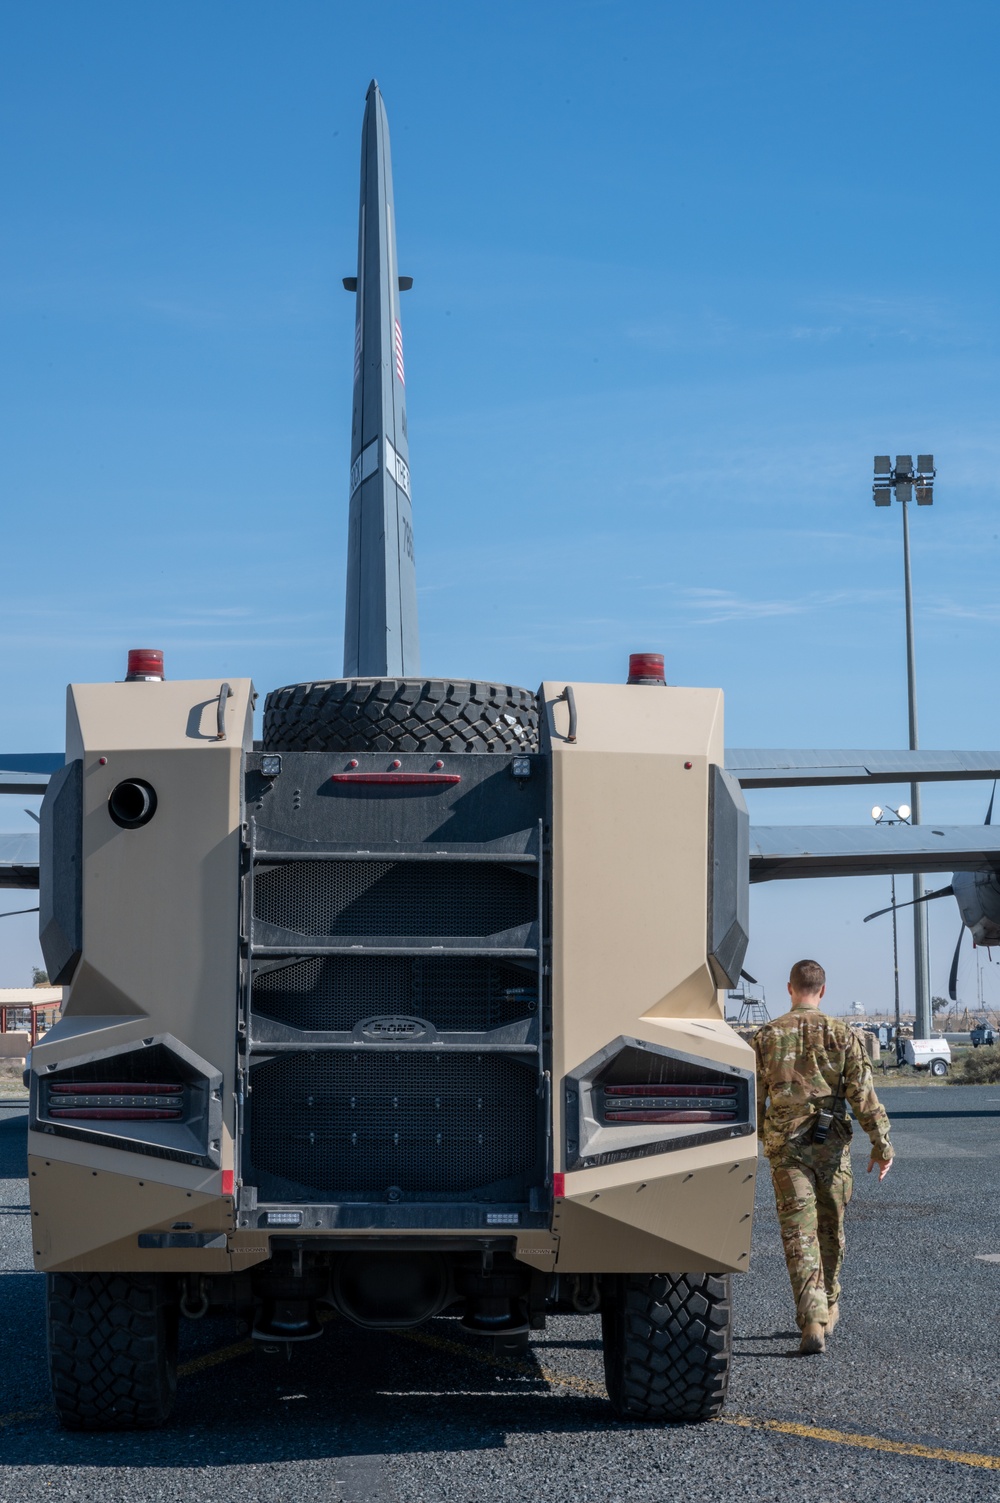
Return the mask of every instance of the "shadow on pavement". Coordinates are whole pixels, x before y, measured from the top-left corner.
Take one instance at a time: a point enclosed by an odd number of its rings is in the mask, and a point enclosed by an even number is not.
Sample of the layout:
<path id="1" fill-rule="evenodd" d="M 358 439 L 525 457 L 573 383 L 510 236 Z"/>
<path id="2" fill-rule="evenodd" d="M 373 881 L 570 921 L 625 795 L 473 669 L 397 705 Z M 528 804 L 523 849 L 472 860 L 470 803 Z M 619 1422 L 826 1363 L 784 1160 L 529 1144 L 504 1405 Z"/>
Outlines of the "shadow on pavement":
<path id="1" fill-rule="evenodd" d="M 20 1113 L 12 1115 L 5 1111 L 0 1116 L 0 1179 L 6 1178 L 25 1179 L 27 1175 L 27 1156 L 26 1152 L 27 1124 L 26 1114 Z"/>
<path id="2" fill-rule="evenodd" d="M 81 1434 L 62 1431 L 45 1395 L 43 1413 L 31 1412 L 3 1429 L 3 1461 L 7 1466 L 177 1468 L 238 1464 L 245 1466 L 297 1460 L 503 1448 L 511 1435 L 640 1428 L 617 1422 L 604 1398 L 570 1389 L 551 1389 L 539 1371 L 549 1346 L 527 1352 L 512 1368 L 486 1359 L 483 1345 L 468 1345 L 468 1356 L 452 1349 L 461 1343 L 455 1322 L 441 1320 L 424 1329 L 430 1337 L 449 1343 L 448 1352 L 381 1332 L 366 1332 L 335 1321 L 320 1340 L 286 1358 L 251 1352 L 180 1379 L 174 1413 L 164 1429 L 141 1433 Z M 198 1342 L 204 1352 L 226 1345 L 236 1334 L 230 1322 L 213 1322 L 213 1339 Z M 4 1382 L 0 1414 L 30 1407 Z M 31 1340 L 41 1362 L 44 1348 L 39 1327 Z M 182 1363 L 199 1355 L 186 1340 L 181 1355 Z M 5 1306 L 6 1280 L 0 1280 L 0 1299 Z M 591 1344 L 552 1342 L 552 1346 Z"/>

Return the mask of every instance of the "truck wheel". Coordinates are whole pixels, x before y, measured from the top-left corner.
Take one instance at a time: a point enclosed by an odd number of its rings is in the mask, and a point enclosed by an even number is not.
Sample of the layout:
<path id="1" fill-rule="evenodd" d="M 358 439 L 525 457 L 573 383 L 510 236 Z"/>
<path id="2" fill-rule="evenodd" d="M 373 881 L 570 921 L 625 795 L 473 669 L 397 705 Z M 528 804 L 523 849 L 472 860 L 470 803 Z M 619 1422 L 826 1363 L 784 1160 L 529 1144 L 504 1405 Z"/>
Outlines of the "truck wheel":
<path id="1" fill-rule="evenodd" d="M 936 1077 L 943 1077 L 947 1075 L 948 1067 L 947 1062 L 942 1059 L 934 1059 L 930 1065 L 930 1073 Z"/>
<path id="2" fill-rule="evenodd" d="M 624 1274 L 602 1278 L 602 1323 L 606 1384 L 613 1409 L 619 1418 L 678 1423 L 712 1419 L 720 1413 L 726 1397 L 731 1353 L 731 1304 L 729 1275 Z"/>
<path id="3" fill-rule="evenodd" d="M 535 752 L 538 746 L 538 713 L 535 695 L 521 688 L 471 681 L 388 679 L 353 679 L 296 684 L 272 691 L 265 701 L 262 747 L 266 751 L 390 752 Z"/>
<path id="4" fill-rule="evenodd" d="M 172 1407 L 176 1387 L 178 1310 L 169 1281 L 156 1274 L 49 1274 L 47 1281 L 47 1311 L 49 1366 L 54 1402 L 62 1426 L 74 1430 L 113 1430 L 150 1428 L 164 1423 Z"/>

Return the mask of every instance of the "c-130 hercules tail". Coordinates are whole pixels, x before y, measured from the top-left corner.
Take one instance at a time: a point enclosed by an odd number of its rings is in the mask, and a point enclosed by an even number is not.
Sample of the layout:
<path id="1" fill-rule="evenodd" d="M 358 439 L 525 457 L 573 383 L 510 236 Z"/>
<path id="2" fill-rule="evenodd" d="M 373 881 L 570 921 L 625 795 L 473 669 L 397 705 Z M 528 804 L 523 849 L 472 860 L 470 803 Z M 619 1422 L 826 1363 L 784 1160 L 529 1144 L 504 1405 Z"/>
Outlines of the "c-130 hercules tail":
<path id="1" fill-rule="evenodd" d="M 41 936 L 51 979 L 70 988 L 62 1020 L 32 1052 L 29 1147 L 34 1266 L 47 1272 L 51 1378 L 62 1423 L 77 1428 L 148 1426 L 166 1419 L 175 1386 L 178 1316 L 240 1314 L 267 1347 L 320 1338 L 323 1307 L 366 1327 L 406 1328 L 441 1315 L 509 1349 L 526 1342 L 552 1311 L 601 1313 L 608 1393 L 618 1415 L 656 1421 L 709 1419 L 723 1406 L 730 1360 L 730 1276 L 748 1266 L 756 1159 L 753 1051 L 726 1025 L 719 990 L 737 982 L 747 943 L 750 832 L 739 781 L 724 769 L 721 690 L 666 687 L 657 655 L 635 655 L 627 684 L 544 682 L 536 694 L 506 685 L 419 677 L 404 386 L 388 139 L 380 92 L 369 88 L 363 142 L 345 678 L 278 689 L 267 697 L 262 744 L 252 741 L 253 686 L 248 680 L 168 682 L 158 653 L 133 653 L 125 682 L 69 687 L 66 765 L 52 776 L 42 811 Z"/>

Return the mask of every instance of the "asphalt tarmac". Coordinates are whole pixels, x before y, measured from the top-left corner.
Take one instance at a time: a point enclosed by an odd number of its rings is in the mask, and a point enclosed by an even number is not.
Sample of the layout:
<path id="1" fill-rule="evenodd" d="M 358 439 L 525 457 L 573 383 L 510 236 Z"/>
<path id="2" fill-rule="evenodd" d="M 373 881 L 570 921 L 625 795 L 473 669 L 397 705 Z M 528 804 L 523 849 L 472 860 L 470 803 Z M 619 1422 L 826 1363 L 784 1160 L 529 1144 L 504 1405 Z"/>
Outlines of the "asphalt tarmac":
<path id="1" fill-rule="evenodd" d="M 80 1503 L 171 1503 L 175 1500 L 236 1503 L 487 1503 L 666 1503 L 770 1503 L 917 1503 L 1000 1498 L 1000 1359 L 1000 1216 L 996 1168 L 1000 1144 L 1000 1087 L 898 1088 L 888 1095 L 899 1159 L 882 1187 L 864 1173 L 867 1141 L 855 1131 L 857 1185 L 850 1210 L 842 1321 L 825 1357 L 800 1359 L 768 1174 L 760 1175 L 752 1270 L 735 1280 L 735 1362 L 725 1418 L 702 1426 L 660 1428 L 615 1422 L 604 1399 L 598 1319 L 554 1318 L 523 1361 L 505 1364 L 447 1320 L 407 1335 L 363 1333 L 336 1319 L 290 1362 L 258 1353 L 226 1322 L 185 1323 L 178 1403 L 167 1429 L 136 1435 L 73 1435 L 60 1431 L 49 1403 L 43 1328 L 43 1279 L 30 1266 L 23 1109 L 0 1109 L 0 1503 L 59 1498 Z"/>

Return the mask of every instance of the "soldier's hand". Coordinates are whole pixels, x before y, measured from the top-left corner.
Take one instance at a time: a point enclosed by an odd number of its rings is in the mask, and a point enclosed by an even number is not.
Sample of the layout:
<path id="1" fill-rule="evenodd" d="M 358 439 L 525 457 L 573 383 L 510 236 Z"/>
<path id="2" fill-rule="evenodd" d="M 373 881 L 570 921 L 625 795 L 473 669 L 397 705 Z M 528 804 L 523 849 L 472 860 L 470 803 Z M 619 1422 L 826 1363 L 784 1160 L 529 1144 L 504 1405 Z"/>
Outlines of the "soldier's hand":
<path id="1" fill-rule="evenodd" d="M 873 1153 L 870 1158 L 868 1165 L 867 1172 L 870 1173 L 873 1168 L 877 1167 L 879 1172 L 878 1177 L 880 1184 L 884 1179 L 892 1167 L 893 1159 L 883 1161 L 878 1159 Z"/>

